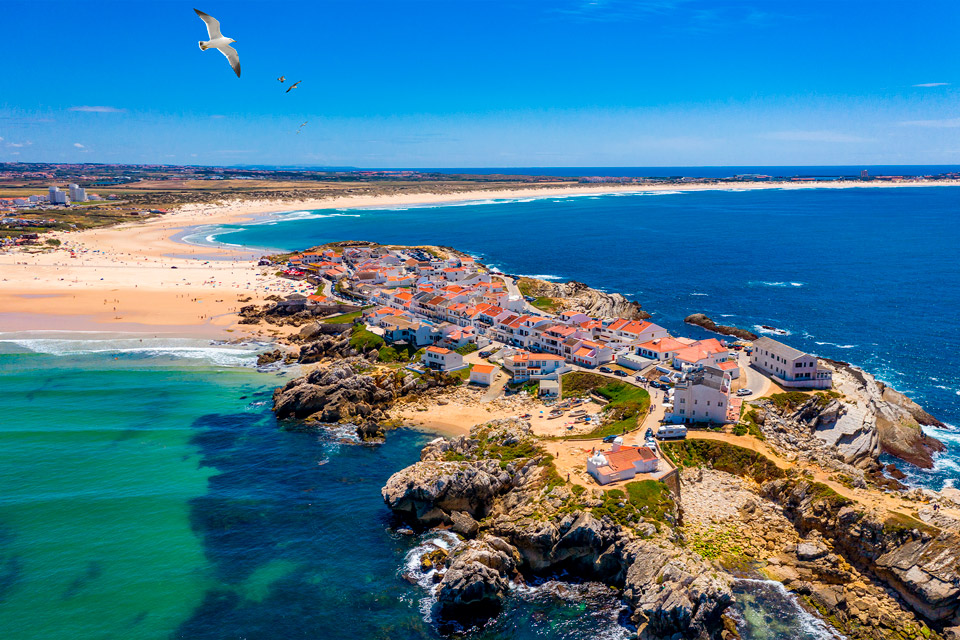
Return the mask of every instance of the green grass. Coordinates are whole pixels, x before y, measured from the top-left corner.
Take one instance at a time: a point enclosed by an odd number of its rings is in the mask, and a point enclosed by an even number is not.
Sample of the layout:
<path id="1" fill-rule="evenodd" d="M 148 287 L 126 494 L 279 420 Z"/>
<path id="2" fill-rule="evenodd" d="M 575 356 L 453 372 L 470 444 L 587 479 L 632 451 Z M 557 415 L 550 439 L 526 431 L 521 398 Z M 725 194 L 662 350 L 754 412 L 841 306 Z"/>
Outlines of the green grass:
<path id="1" fill-rule="evenodd" d="M 720 441 L 712 440 L 689 439 L 678 441 L 661 443 L 661 449 L 677 466 L 692 467 L 711 466 L 715 469 L 737 475 L 749 477 L 758 482 L 784 477 L 785 472 L 772 461 L 761 454 L 748 449 Z"/>
<path id="2" fill-rule="evenodd" d="M 530 304 L 540 310 L 550 313 L 556 313 L 559 307 L 558 303 L 554 298 L 539 296 L 534 299 Z"/>
<path id="3" fill-rule="evenodd" d="M 735 435 L 744 435 L 748 434 L 762 440 L 766 440 L 757 420 L 757 410 L 753 408 L 744 412 L 742 406 L 741 411 L 742 415 L 739 423 L 735 426 L 733 431 Z"/>
<path id="4" fill-rule="evenodd" d="M 386 344 L 383 338 L 371 332 L 364 327 L 359 325 L 353 327 L 351 331 L 350 346 L 360 351 L 368 351 L 372 349 L 379 349 Z"/>
<path id="5" fill-rule="evenodd" d="M 353 323 L 362 317 L 363 310 L 358 310 L 360 311 L 351 312 L 328 317 L 321 320 L 320 322 L 330 324 L 335 324 L 340 323 L 344 324 L 349 323 Z"/>
<path id="6" fill-rule="evenodd" d="M 457 353 L 461 355 L 467 355 L 478 350 L 478 346 L 474 343 L 469 343 L 460 347 L 459 347 L 454 350 Z"/>
<path id="7" fill-rule="evenodd" d="M 453 377 L 457 377 L 464 381 L 469 380 L 470 373 L 473 367 L 473 364 L 469 364 L 466 368 L 455 371 L 448 374 Z"/>
<path id="8" fill-rule="evenodd" d="M 385 345 L 379 348 L 378 361 L 382 363 L 404 363 L 412 361 L 418 352 L 413 346 L 408 344 L 405 348 L 398 348 L 397 345 Z"/>

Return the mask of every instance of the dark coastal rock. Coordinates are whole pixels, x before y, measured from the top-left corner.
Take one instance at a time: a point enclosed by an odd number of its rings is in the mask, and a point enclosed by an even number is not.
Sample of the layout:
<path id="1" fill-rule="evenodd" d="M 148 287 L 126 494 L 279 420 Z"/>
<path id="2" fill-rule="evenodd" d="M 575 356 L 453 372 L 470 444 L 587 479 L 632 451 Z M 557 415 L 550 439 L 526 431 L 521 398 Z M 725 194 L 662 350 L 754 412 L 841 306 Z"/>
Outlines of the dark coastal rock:
<path id="1" fill-rule="evenodd" d="M 284 353 L 278 349 L 273 350 L 275 351 L 258 354 L 257 363 L 258 366 L 262 366 L 274 363 L 284 358 Z"/>
<path id="2" fill-rule="evenodd" d="M 557 509 L 574 495 L 568 487 L 549 485 L 549 467 L 543 465 L 527 422 L 520 420 L 504 420 L 476 426 L 469 435 L 451 440 L 439 438 L 425 445 L 420 462 L 393 475 L 381 492 L 387 505 L 398 515 L 421 526 L 448 525 L 472 540 L 455 551 L 435 593 L 443 618 L 470 621 L 497 612 L 510 580 L 523 580 L 523 571 L 537 574 L 564 571 L 577 578 L 598 581 L 624 590 L 624 600 L 631 608 L 633 620 L 660 636 L 711 637 L 722 629 L 722 614 L 732 601 L 729 575 L 712 569 L 698 557 L 662 538 L 644 539 L 657 533 L 653 525 L 640 521 L 630 530 L 607 517 L 597 517 L 585 508 L 565 510 Z M 512 446 L 532 453 L 533 457 L 505 463 L 487 457 Z"/>
<path id="3" fill-rule="evenodd" d="M 688 315 L 683 322 L 701 327 L 709 331 L 723 335 L 733 336 L 745 340 L 757 340 L 759 336 L 749 331 L 733 326 L 716 324 L 712 319 L 701 313 Z"/>
<path id="4" fill-rule="evenodd" d="M 509 586 L 509 576 L 515 573 L 519 558 L 515 549 L 504 540 L 489 535 L 477 540 L 473 540 L 458 548 L 451 559 L 450 564 L 436 590 L 437 606 L 442 616 L 464 619 L 489 616 L 499 611 L 501 602 Z"/>
<path id="5" fill-rule="evenodd" d="M 951 620 L 960 614 L 960 535 L 954 530 L 943 530 L 902 514 L 890 513 L 883 521 L 873 514 L 856 510 L 851 502 L 815 483 L 804 480 L 783 479 L 765 483 L 762 488 L 763 494 L 783 506 L 784 513 L 801 532 L 817 532 L 825 538 L 851 563 L 867 568 L 881 579 L 918 613 L 935 622 Z M 814 558 L 820 554 L 803 548 L 805 557 Z M 798 558 L 803 546 L 798 545 Z"/>

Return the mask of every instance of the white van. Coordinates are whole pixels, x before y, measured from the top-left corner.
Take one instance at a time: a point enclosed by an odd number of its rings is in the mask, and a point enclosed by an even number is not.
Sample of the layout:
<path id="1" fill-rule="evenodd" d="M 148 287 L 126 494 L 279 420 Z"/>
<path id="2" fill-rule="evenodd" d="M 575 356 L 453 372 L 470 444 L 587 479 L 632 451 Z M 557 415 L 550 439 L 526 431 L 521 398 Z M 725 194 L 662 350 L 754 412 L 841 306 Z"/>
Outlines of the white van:
<path id="1" fill-rule="evenodd" d="M 687 428 L 682 425 L 661 425 L 655 435 L 659 439 L 682 439 L 686 437 L 687 433 Z"/>

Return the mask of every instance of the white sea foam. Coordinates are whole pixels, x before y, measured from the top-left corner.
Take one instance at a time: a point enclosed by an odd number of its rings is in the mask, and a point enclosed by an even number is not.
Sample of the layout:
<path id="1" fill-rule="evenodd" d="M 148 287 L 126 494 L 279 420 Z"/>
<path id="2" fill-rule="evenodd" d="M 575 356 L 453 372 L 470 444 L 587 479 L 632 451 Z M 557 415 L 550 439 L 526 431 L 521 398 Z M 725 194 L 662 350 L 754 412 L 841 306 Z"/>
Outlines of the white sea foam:
<path id="1" fill-rule="evenodd" d="M 757 282 L 751 282 L 748 284 L 757 284 L 765 286 L 774 287 L 802 287 L 806 284 L 802 282 L 790 281 L 759 281 Z"/>
<path id="2" fill-rule="evenodd" d="M 16 346 L 31 352 L 57 356 L 71 356 L 89 354 L 104 354 L 118 357 L 168 357 L 201 360 L 220 366 L 255 366 L 257 353 L 262 350 L 263 345 L 258 343 L 243 345 L 213 345 L 207 341 L 187 338 L 151 338 L 107 337 L 99 339 L 54 338 L 30 337 L 23 334 L 0 334 L 0 343 Z"/>
<path id="3" fill-rule="evenodd" d="M 514 203 L 526 203 L 543 200 L 549 200 L 553 202 L 560 202 L 576 198 L 598 199 L 608 197 L 680 195 L 683 191 L 647 191 L 640 190 L 634 191 L 603 193 L 586 193 L 554 194 L 534 196 L 520 196 L 469 200 L 433 203 L 411 204 L 387 206 L 371 206 L 337 209 L 339 211 L 403 211 L 421 209 L 479 206 Z"/>
<path id="4" fill-rule="evenodd" d="M 551 281 L 562 280 L 561 276 L 552 275 L 548 274 L 537 274 L 535 275 L 520 275 L 520 277 L 524 277 Z"/>
<path id="5" fill-rule="evenodd" d="M 710 295 L 706 293 L 694 292 L 689 295 L 694 296 L 701 296 L 706 297 Z"/>
<path id="6" fill-rule="evenodd" d="M 786 589 L 781 583 L 770 580 L 751 579 L 743 578 L 736 581 L 741 584 L 755 585 L 760 589 L 769 589 L 777 592 L 778 596 L 792 608 L 797 620 L 801 637 L 814 638 L 822 640 L 846 640 L 844 636 L 835 631 L 824 622 L 807 611 L 800 605 L 795 595 Z"/>
<path id="7" fill-rule="evenodd" d="M 753 327 L 757 333 L 772 335 L 786 336 L 793 335 L 789 330 L 776 328 L 777 329 L 767 329 L 760 325 L 753 325 Z"/>
<path id="8" fill-rule="evenodd" d="M 421 536 L 420 543 L 406 554 L 403 567 L 403 573 L 413 579 L 417 585 L 424 589 L 427 593 L 419 602 L 419 608 L 426 623 L 432 623 L 432 610 L 436 600 L 434 593 L 436 586 L 434 579 L 436 567 L 424 572 L 421 567 L 421 559 L 427 554 L 439 548 L 449 552 L 463 543 L 457 535 L 449 531 L 439 531 L 437 532 L 429 532 Z"/>
<path id="9" fill-rule="evenodd" d="M 815 341 L 815 344 L 823 346 L 824 345 L 828 345 L 836 347 L 842 349 L 850 349 L 855 348 L 859 345 L 853 344 L 843 345 L 831 342 L 825 341 Z M 804 337 L 809 337 L 808 335 Z"/>

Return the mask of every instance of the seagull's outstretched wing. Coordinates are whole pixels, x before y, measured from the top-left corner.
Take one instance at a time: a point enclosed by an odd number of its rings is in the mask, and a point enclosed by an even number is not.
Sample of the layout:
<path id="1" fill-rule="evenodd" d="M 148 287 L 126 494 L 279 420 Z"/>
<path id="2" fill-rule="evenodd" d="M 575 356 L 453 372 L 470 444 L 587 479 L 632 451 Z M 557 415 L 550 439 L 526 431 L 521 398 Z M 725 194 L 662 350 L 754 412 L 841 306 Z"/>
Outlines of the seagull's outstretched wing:
<path id="1" fill-rule="evenodd" d="M 220 47 L 217 49 L 226 57 L 237 76 L 239 78 L 241 74 L 241 70 L 238 53 L 234 48 L 227 45 Z"/>
<path id="2" fill-rule="evenodd" d="M 288 93 L 299 85 L 302 81 L 297 81 L 297 82 L 290 86 L 288 88 L 285 93 Z"/>
<path id="3" fill-rule="evenodd" d="M 213 17 L 199 10 L 193 9 L 196 13 L 206 24 L 209 39 L 214 40 L 222 37 L 220 29 L 220 23 Z"/>

